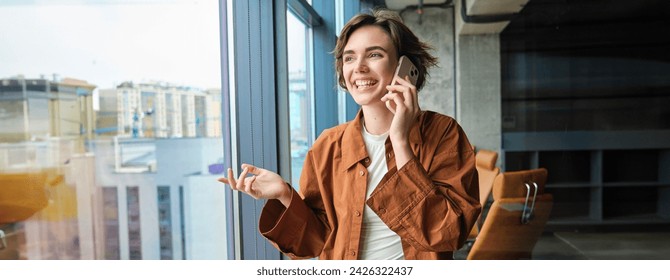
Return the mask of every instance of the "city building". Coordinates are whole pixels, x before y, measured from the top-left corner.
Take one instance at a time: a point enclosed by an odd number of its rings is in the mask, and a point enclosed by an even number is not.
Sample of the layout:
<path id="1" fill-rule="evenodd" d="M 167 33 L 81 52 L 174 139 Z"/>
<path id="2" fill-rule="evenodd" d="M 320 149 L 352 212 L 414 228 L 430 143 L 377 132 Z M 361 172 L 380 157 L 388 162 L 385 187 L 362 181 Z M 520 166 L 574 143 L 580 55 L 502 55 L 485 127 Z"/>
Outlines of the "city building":
<path id="1" fill-rule="evenodd" d="M 210 238 L 214 236 L 225 237 L 225 199 L 223 186 L 215 179 L 219 177 L 209 171 L 210 165 L 219 163 L 223 148 L 219 138 L 179 138 L 177 139 L 151 139 L 135 145 L 153 146 L 152 159 L 155 163 L 154 169 L 141 172 L 126 169 L 116 170 L 114 166 L 117 156 L 114 142 L 107 140 L 97 140 L 91 145 L 92 151 L 96 156 L 95 169 L 96 182 L 102 190 L 104 235 L 104 259 L 226 259 L 226 238 Z M 128 141 L 139 141 L 140 139 L 127 138 Z"/>
<path id="2" fill-rule="evenodd" d="M 38 79 L 29 79 L 19 76 L 0 80 L 0 125 L 3 129 L 0 133 L 0 142 L 15 142 L 45 139 L 52 137 L 84 137 L 81 139 L 92 139 L 95 128 L 95 116 L 92 109 L 93 103 L 93 94 L 96 86 L 85 81 L 71 78 L 65 78 L 61 79 L 56 74 L 52 80 L 43 77 Z"/>
<path id="3" fill-rule="evenodd" d="M 202 90 L 197 88 L 185 86 L 177 86 L 162 82 L 143 83 L 123 82 L 114 89 L 100 89 L 100 109 L 97 113 L 102 125 L 97 131 L 102 135 L 130 135 L 135 138 L 221 137 L 221 105 L 220 90 L 216 89 Z"/>
<path id="4" fill-rule="evenodd" d="M 200 90 L 190 87 L 169 86 L 165 83 L 122 83 L 115 89 L 96 90 L 96 86 L 80 80 L 55 76 L 54 80 L 14 78 L 0 80 L 0 109 L 2 126 L 7 128 L 0 132 L 0 178 L 4 185 L 20 183 L 20 188 L 4 188 L 0 191 L 12 191 L 7 196 L 27 209 L 23 219 L 14 219 L 15 215 L 0 214 L 0 224 L 10 224 L 3 231 L 24 240 L 16 247 L 12 258 L 27 259 L 225 259 L 227 255 L 224 187 L 216 180 L 223 153 L 221 134 L 221 98 L 219 89 Z M 0 210 L 16 214 L 19 208 L 4 205 L 4 199 L 0 204 Z"/>

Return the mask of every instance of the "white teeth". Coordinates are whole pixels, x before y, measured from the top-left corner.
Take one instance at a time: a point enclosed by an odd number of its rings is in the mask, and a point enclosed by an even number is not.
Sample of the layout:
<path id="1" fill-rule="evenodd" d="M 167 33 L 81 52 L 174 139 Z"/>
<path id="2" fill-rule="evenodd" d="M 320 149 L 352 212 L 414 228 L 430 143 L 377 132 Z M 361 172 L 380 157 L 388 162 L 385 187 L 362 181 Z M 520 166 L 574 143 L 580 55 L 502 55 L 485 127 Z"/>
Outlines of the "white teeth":
<path id="1" fill-rule="evenodd" d="M 364 87 L 373 85 L 377 83 L 375 80 L 356 80 L 355 82 L 356 86 L 360 87 Z"/>

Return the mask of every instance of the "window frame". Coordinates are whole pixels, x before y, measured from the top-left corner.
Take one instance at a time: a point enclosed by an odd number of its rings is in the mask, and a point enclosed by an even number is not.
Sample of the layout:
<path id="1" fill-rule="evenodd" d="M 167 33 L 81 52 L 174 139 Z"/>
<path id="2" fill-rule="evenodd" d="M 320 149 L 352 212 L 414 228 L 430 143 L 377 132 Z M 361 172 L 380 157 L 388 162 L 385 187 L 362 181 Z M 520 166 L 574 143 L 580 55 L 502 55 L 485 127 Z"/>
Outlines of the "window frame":
<path id="1" fill-rule="evenodd" d="M 324 130 L 338 124 L 337 85 L 332 54 L 337 39 L 335 31 L 336 5 L 334 1 L 316 1 L 312 7 L 305 0 L 274 0 L 271 5 L 263 5 L 266 1 L 238 1 L 220 0 L 222 12 L 220 17 L 228 22 L 228 34 L 222 34 L 221 38 L 227 38 L 228 43 L 222 41 L 222 75 L 230 75 L 222 78 L 223 88 L 229 88 L 222 98 L 230 103 L 222 102 L 225 128 L 229 128 L 231 135 L 224 135 L 225 157 L 224 162 L 238 175 L 241 163 L 250 163 L 278 173 L 284 178 L 290 178 L 290 137 L 288 75 L 288 54 L 286 38 L 286 13 L 289 6 L 308 17 L 302 20 L 310 24 L 313 33 L 311 45 L 314 55 L 311 61 L 312 107 L 313 124 L 312 135 L 314 139 Z M 229 259 L 281 259 L 282 255 L 258 232 L 258 220 L 265 201 L 259 201 L 228 189 L 231 199 L 227 200 L 228 219 Z M 314 67 L 314 65 L 327 65 L 331 67 Z M 223 60 L 230 55 L 230 61 Z"/>

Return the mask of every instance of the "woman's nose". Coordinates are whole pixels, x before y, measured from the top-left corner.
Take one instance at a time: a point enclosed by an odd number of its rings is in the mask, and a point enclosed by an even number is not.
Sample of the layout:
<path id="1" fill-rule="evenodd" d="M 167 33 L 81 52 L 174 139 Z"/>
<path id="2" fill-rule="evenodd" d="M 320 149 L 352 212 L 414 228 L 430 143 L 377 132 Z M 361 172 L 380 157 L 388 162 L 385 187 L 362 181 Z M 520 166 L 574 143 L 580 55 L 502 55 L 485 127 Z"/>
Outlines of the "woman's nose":
<path id="1" fill-rule="evenodd" d="M 368 69 L 367 65 L 363 59 L 361 59 L 357 61 L 356 64 L 354 71 L 357 73 L 364 73 L 368 71 Z"/>

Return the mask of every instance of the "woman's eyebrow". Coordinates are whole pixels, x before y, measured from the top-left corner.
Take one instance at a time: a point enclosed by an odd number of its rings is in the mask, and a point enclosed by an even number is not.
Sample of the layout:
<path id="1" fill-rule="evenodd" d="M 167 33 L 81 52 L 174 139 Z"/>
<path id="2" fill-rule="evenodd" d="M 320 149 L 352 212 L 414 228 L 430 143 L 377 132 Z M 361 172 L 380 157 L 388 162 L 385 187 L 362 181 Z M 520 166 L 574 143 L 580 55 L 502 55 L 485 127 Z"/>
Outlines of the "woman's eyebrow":
<path id="1" fill-rule="evenodd" d="M 383 47 L 379 46 L 373 46 L 366 48 L 366 52 L 368 52 L 374 50 L 380 50 L 384 52 L 387 52 Z"/>
<path id="2" fill-rule="evenodd" d="M 388 52 L 383 47 L 379 46 L 370 46 L 372 47 L 367 47 L 365 50 L 365 52 L 369 52 L 375 50 L 380 50 L 384 52 Z M 353 54 L 356 52 L 353 50 L 346 50 L 342 53 L 345 54 Z"/>

